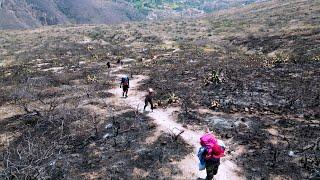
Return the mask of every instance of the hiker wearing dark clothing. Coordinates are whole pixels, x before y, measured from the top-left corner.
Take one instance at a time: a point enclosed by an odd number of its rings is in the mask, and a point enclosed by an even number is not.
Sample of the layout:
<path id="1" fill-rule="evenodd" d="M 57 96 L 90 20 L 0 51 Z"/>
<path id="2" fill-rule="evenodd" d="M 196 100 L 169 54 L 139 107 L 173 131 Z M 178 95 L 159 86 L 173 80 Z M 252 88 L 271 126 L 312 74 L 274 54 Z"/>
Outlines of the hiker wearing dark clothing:
<path id="1" fill-rule="evenodd" d="M 145 102 L 144 111 L 150 102 L 152 112 L 154 108 L 153 104 L 153 100 L 152 102 L 154 94 L 153 88 L 152 90 L 151 87 L 148 91 L 148 94 L 145 99 Z"/>
<path id="2" fill-rule="evenodd" d="M 107 62 L 107 66 L 109 70 L 111 67 L 111 66 L 110 62 Z"/>
<path id="3" fill-rule="evenodd" d="M 220 163 L 220 158 L 213 158 L 211 159 L 205 159 L 205 164 L 207 176 L 206 179 L 208 180 L 212 180 L 215 175 L 217 174 Z M 203 153 L 207 153 L 206 151 Z"/>
<path id="4" fill-rule="evenodd" d="M 209 132 L 202 136 L 200 139 L 201 148 L 199 150 L 198 155 L 200 162 L 199 166 L 199 170 L 204 170 L 204 166 L 205 167 L 207 174 L 206 180 L 212 180 L 215 175 L 217 174 L 220 163 L 220 158 L 224 156 L 225 147 L 224 143 L 220 140 L 216 139 L 213 134 Z"/>
<path id="5" fill-rule="evenodd" d="M 129 82 L 129 78 L 126 76 L 124 77 L 122 77 L 120 85 L 120 89 L 122 86 L 123 90 L 123 97 L 128 97 Z"/>

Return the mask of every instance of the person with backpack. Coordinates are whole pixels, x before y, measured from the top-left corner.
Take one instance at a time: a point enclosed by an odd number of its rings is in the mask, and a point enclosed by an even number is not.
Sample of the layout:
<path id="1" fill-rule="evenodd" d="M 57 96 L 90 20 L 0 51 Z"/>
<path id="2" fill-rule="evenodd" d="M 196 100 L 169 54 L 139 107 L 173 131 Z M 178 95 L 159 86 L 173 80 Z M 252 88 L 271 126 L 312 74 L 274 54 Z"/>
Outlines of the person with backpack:
<path id="1" fill-rule="evenodd" d="M 149 88 L 148 91 L 148 93 L 146 97 L 145 96 L 145 101 L 144 112 L 145 110 L 149 103 L 150 103 L 152 112 L 154 108 L 153 103 L 153 99 L 154 93 L 153 89 Z"/>
<path id="2" fill-rule="evenodd" d="M 129 77 L 127 76 L 125 76 L 121 78 L 120 89 L 122 86 L 123 90 L 123 97 L 128 97 L 129 82 Z"/>
<path id="3" fill-rule="evenodd" d="M 207 174 L 206 180 L 212 180 L 215 175 L 217 174 L 220 163 L 220 158 L 224 156 L 225 147 L 224 143 L 220 140 L 216 139 L 214 135 L 210 132 L 208 132 L 200 138 L 200 141 L 201 147 L 199 150 L 198 155 L 200 162 L 199 166 L 199 170 L 203 170 L 205 166 Z"/>

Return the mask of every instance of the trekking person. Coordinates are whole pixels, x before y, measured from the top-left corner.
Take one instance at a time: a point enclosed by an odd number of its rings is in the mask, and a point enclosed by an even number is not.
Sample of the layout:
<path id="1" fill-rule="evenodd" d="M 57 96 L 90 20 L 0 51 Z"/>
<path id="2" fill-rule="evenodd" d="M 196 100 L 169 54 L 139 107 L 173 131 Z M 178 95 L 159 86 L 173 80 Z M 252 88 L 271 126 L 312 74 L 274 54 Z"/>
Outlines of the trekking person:
<path id="1" fill-rule="evenodd" d="M 123 92 L 123 97 L 128 97 L 129 82 L 129 77 L 127 76 L 125 76 L 121 78 L 120 89 L 122 86 Z"/>
<path id="2" fill-rule="evenodd" d="M 154 93 L 153 89 L 149 88 L 148 91 L 148 93 L 146 97 L 145 98 L 145 102 L 144 111 L 150 102 L 152 112 L 154 108 L 153 103 L 152 99 L 153 100 Z"/>
<path id="3" fill-rule="evenodd" d="M 111 63 L 109 62 L 107 62 L 107 69 L 108 67 L 107 74 L 107 78 L 111 77 L 110 76 L 111 70 Z"/>
<path id="4" fill-rule="evenodd" d="M 203 166 L 205 167 L 207 174 L 206 180 L 212 180 L 215 175 L 217 174 L 220 163 L 220 158 L 224 156 L 225 147 L 224 143 L 220 140 L 216 139 L 212 133 L 208 131 L 207 132 L 207 133 L 200 138 L 200 141 L 201 147 L 199 150 L 198 155 L 200 162 L 199 166 L 199 170 L 204 170 Z"/>

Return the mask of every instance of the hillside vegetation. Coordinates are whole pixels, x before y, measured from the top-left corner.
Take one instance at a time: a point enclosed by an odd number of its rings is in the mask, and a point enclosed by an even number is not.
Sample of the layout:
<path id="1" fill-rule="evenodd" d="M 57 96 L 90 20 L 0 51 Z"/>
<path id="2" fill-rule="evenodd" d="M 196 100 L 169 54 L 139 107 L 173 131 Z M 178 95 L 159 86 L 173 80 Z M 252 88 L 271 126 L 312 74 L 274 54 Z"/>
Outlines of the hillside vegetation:
<path id="1" fill-rule="evenodd" d="M 231 0 L 227 1 L 205 0 L 179 1 L 181 0 L 148 0 L 144 1 L 138 0 L 83 0 L 0 0 L 0 29 L 18 29 L 33 28 L 43 26 L 64 24 L 114 24 L 131 21 L 138 21 L 150 19 L 163 19 L 175 17 L 186 16 L 193 17 L 217 10 L 240 6 L 254 2 L 260 2 L 260 0 Z"/>
<path id="2" fill-rule="evenodd" d="M 139 0 L 125 0 L 128 2 L 132 3 L 137 9 L 144 10 L 149 11 L 147 10 L 158 9 L 170 9 L 178 11 L 182 11 L 187 10 L 192 8 L 195 9 L 205 12 L 212 12 L 216 10 L 226 9 L 231 7 L 242 6 L 255 2 L 261 2 L 261 0 L 208 0 L 190 0 L 186 1 L 182 0 L 147 0 L 143 1 Z"/>
<path id="3" fill-rule="evenodd" d="M 0 31 L 0 130 L 2 159 L 4 163 L 0 165 L 1 177 L 9 179 L 13 177 L 36 179 L 73 179 L 121 178 L 128 179 L 173 179 L 181 176 L 182 170 L 174 163 L 191 153 L 191 149 L 184 141 L 169 134 L 163 134 L 150 143 L 146 142 L 156 130 L 155 124 L 147 116 L 128 107 L 118 106 L 111 102 L 112 95 L 108 92 L 115 77 L 107 75 L 107 61 L 115 65 L 118 60 L 133 59 L 134 63 L 126 66 L 121 72 L 135 76 L 140 74 L 151 77 L 138 87 L 143 91 L 151 86 L 157 92 L 155 98 L 157 108 L 177 107 L 181 108 L 177 115 L 179 122 L 192 129 L 208 127 L 220 138 L 229 143 L 227 156 L 242 168 L 244 176 L 248 179 L 304 179 L 319 178 L 320 124 L 320 2 L 316 0 L 273 1 L 220 11 L 198 19 L 173 19 L 149 22 L 134 22 L 115 25 L 82 25 L 63 27 L 45 27 L 32 30 L 17 31 Z M 105 134 L 111 135 L 104 139 Z M 215 79 L 216 74 L 220 82 Z"/>
<path id="4" fill-rule="evenodd" d="M 155 20 L 172 18 L 185 17 L 197 17 L 202 16 L 207 13 L 210 13 L 224 9 L 228 9 L 234 7 L 239 7 L 254 3 L 262 2 L 264 0 L 226 0 L 228 1 L 222 0 L 190 0 L 186 1 L 182 0 L 147 0 L 143 1 L 139 0 L 126 0 L 142 13 L 145 14 L 147 19 Z"/>
<path id="5" fill-rule="evenodd" d="M 49 25 L 66 24 L 113 24 L 121 22 L 143 20 L 143 15 L 131 5 L 123 1 L 119 1 L 115 2 L 111 1 L 93 0 L 3 0 L 0 7 L 0 29 L 12 29 L 31 28 Z"/>

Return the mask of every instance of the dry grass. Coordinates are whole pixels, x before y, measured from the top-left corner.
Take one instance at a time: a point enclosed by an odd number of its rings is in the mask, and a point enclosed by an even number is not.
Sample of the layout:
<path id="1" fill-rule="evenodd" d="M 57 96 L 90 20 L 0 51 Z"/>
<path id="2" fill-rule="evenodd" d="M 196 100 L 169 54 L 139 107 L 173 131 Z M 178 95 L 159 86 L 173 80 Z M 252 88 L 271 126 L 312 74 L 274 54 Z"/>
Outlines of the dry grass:
<path id="1" fill-rule="evenodd" d="M 117 152 L 114 160 L 108 160 L 109 156 L 102 154 L 114 153 L 114 140 L 105 142 L 100 139 L 103 135 L 92 134 L 98 128 L 100 133 L 104 132 L 101 128 L 104 123 L 111 123 L 112 119 L 106 119 L 99 113 L 94 116 L 79 106 L 85 102 L 92 102 L 84 106 L 99 111 L 109 105 L 94 101 L 109 98 L 105 91 L 112 86 L 106 76 L 106 64 L 109 60 L 114 65 L 119 59 L 132 58 L 137 60 L 128 73 L 148 75 L 152 78 L 145 82 L 144 89 L 150 86 L 156 89 L 158 104 L 169 107 L 173 93 L 178 101 L 175 105 L 183 106 L 184 110 L 179 116 L 184 123 L 205 126 L 212 126 L 212 122 L 206 120 L 213 114 L 202 115 L 193 110 L 201 107 L 212 108 L 212 112 L 224 113 L 231 119 L 238 118 L 253 124 L 250 129 L 225 130 L 213 127 L 215 132 L 226 138 L 234 137 L 235 147 L 245 145 L 247 152 L 238 161 L 244 167 L 247 178 L 261 178 L 284 177 L 303 179 L 311 177 L 319 164 L 319 158 L 316 154 L 318 147 L 313 143 L 319 135 L 319 78 L 319 23 L 319 2 L 315 0 L 289 2 L 277 1 L 221 12 L 202 19 L 180 19 L 155 22 L 127 23 L 113 26 L 93 25 L 42 28 L 33 30 L 17 31 L 0 31 L 0 88 L 1 138 L 12 137 L 9 149 L 3 147 L 1 152 L 14 155 L 1 158 L 19 163 L 19 155 L 12 151 L 17 148 L 28 154 L 25 150 L 25 145 L 35 144 L 35 153 L 42 153 L 44 144 L 51 148 L 54 144 L 49 142 L 61 142 L 56 150 L 47 149 L 50 155 L 33 165 L 49 168 L 48 163 L 57 159 L 56 175 L 46 170 L 39 176 L 64 177 L 102 177 L 111 171 L 110 178 L 130 178 L 139 172 L 151 178 L 163 175 L 172 176 L 178 173 L 167 163 L 171 157 L 178 159 L 180 153 L 167 151 L 171 148 L 178 148 L 171 142 L 165 150 L 157 145 L 169 137 L 162 137 L 147 147 L 142 155 L 137 152 L 141 145 L 139 140 L 124 152 Z M 147 161 L 149 150 L 156 147 L 164 152 L 165 167 L 161 166 L 158 160 Z M 139 132 L 131 132 L 118 139 L 121 148 L 127 148 L 125 139 L 148 138 Z M 125 119 L 134 124 L 133 113 L 119 114 L 118 120 L 125 126 Z M 130 164 L 131 175 L 122 172 L 121 165 L 128 154 L 132 159 L 125 162 Z M 210 82 L 213 70 L 220 72 L 221 84 Z M 141 131 L 152 132 L 147 124 L 137 124 Z M 2 167 L 2 176 L 10 176 L 9 169 L 15 166 Z M 297 157 L 290 159 L 286 153 L 290 150 L 296 151 Z M 36 174 L 29 169 L 24 173 L 32 177 Z M 34 139 L 30 140 L 29 132 L 34 135 Z M 187 150 L 179 143 L 184 154 Z M 312 148 L 304 150 L 299 145 Z M 101 163 L 110 165 L 101 168 Z M 17 177 L 26 177 L 17 172 Z M 24 165 L 28 165 L 22 157 Z M 257 170 L 252 167 L 262 167 Z"/>

